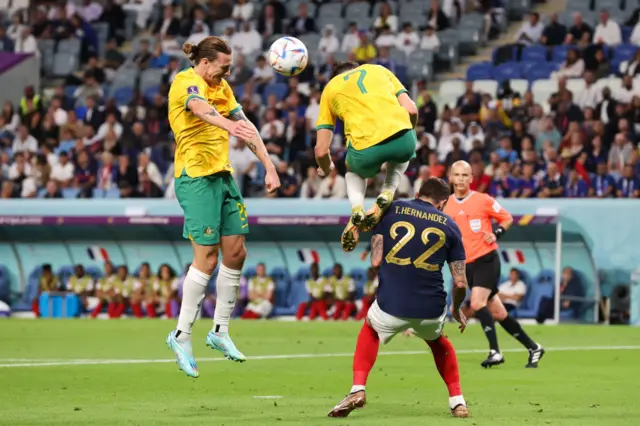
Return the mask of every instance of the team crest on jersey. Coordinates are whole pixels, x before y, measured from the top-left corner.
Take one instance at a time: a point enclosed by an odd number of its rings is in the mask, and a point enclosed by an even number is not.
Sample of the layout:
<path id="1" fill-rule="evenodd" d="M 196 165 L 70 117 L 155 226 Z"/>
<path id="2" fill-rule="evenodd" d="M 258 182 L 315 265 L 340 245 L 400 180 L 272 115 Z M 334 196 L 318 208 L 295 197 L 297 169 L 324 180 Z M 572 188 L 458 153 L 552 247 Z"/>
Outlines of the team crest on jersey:
<path id="1" fill-rule="evenodd" d="M 204 235 L 208 237 L 211 237 L 213 235 L 213 231 L 211 227 L 207 227 L 204 231 Z"/>
<path id="2" fill-rule="evenodd" d="M 199 90 L 197 86 L 189 86 L 187 90 L 187 93 L 190 94 L 199 94 Z"/>
<path id="3" fill-rule="evenodd" d="M 481 229 L 481 220 L 479 219 L 473 219 L 469 222 L 471 230 L 474 232 L 479 232 Z"/>

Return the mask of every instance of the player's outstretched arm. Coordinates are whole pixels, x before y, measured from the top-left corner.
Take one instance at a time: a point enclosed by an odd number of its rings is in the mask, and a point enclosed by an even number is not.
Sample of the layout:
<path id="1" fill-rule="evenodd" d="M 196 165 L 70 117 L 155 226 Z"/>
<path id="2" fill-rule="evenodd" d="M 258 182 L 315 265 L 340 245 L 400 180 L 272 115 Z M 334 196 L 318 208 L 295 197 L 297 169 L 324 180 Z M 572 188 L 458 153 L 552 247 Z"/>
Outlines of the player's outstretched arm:
<path id="1" fill-rule="evenodd" d="M 252 130 L 252 135 L 248 138 L 243 138 L 245 141 L 247 146 L 257 157 L 264 166 L 266 171 L 265 184 L 268 192 L 272 192 L 281 186 L 277 172 L 259 132 L 253 123 L 250 122 L 242 110 L 240 109 L 229 117 L 233 122 L 244 123 Z"/>
<path id="2" fill-rule="evenodd" d="M 322 128 L 317 130 L 317 138 L 315 150 L 315 155 L 318 166 L 319 176 L 326 176 L 330 173 L 334 166 L 330 154 L 330 147 L 334 132 L 329 129 Z"/>
<path id="3" fill-rule="evenodd" d="M 459 330 L 464 331 L 466 324 L 466 319 L 460 309 L 465 299 L 468 285 L 466 275 L 466 264 L 465 260 L 459 260 L 457 261 L 449 262 L 449 267 L 453 278 L 452 293 L 451 291 L 452 301 L 451 312 L 453 316 L 461 325 Z"/>
<path id="4" fill-rule="evenodd" d="M 245 124 L 241 124 L 230 120 L 220 115 L 216 109 L 210 105 L 202 98 L 193 98 L 188 101 L 187 106 L 192 113 L 201 120 L 216 127 L 226 130 L 232 135 L 244 139 L 251 138 L 254 133 L 252 129 Z"/>
<path id="5" fill-rule="evenodd" d="M 398 101 L 402 107 L 406 109 L 409 114 L 412 125 L 415 127 L 418 121 L 418 109 L 416 105 L 410 97 L 405 91 L 398 96 Z"/>
<path id="6" fill-rule="evenodd" d="M 371 240 L 371 264 L 374 269 L 379 269 L 381 265 L 383 256 L 383 239 L 382 235 L 374 235 Z"/>

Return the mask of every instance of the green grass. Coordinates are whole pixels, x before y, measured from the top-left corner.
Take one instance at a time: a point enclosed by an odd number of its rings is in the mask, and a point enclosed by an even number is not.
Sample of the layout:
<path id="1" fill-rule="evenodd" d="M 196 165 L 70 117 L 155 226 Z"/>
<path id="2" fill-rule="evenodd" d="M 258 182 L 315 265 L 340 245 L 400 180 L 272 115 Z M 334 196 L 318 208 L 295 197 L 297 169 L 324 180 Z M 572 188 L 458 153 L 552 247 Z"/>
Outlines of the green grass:
<path id="1" fill-rule="evenodd" d="M 468 420 L 450 418 L 446 389 L 438 375 L 426 345 L 417 339 L 400 336 L 381 350 L 397 352 L 424 351 L 424 354 L 381 354 L 368 382 L 368 406 L 346 419 L 327 419 L 326 412 L 348 392 L 351 384 L 351 357 L 360 323 L 340 323 L 234 322 L 231 327 L 236 344 L 246 355 L 347 354 L 343 356 L 285 359 L 254 359 L 242 364 L 212 361 L 220 356 L 204 346 L 204 337 L 211 324 L 207 320 L 196 324 L 194 336 L 201 377 L 196 380 L 187 378 L 173 363 L 160 363 L 3 367 L 7 365 L 64 362 L 80 359 L 95 360 L 168 360 L 173 358 L 163 341 L 174 322 L 141 320 L 98 321 L 80 320 L 8 320 L 0 322 L 0 419 L 0 425 L 312 425 L 441 425 L 456 424 L 497 426 L 538 425 L 640 425 L 640 349 L 579 350 L 552 350 L 556 348 L 573 348 L 640 345 L 640 329 L 590 326 L 529 327 L 530 335 L 550 349 L 537 370 L 525 370 L 526 352 L 506 352 L 506 364 L 488 371 L 478 365 L 485 355 L 486 342 L 479 327 L 473 325 L 461 336 L 448 325 L 454 344 L 458 350 L 463 390 L 473 416 Z M 515 341 L 503 333 L 499 336 L 504 349 L 520 348 Z M 265 395 L 280 395 L 281 399 L 255 399 Z M 464 352 L 481 349 L 483 353 Z"/>

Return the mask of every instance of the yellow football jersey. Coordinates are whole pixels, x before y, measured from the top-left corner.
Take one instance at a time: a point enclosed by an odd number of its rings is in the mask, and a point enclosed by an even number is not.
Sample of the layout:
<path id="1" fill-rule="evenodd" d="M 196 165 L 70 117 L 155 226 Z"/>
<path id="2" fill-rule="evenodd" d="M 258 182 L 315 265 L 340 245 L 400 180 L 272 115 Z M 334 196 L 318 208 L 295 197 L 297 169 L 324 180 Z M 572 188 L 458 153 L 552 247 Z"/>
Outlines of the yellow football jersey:
<path id="1" fill-rule="evenodd" d="M 202 77 L 195 73 L 194 68 L 190 68 L 177 74 L 170 88 L 168 99 L 169 122 L 177 144 L 175 155 L 175 177 L 180 177 L 184 172 L 191 178 L 206 176 L 224 171 L 233 172 L 228 158 L 229 148 L 229 135 L 227 131 L 213 126 L 199 119 L 190 112 L 187 106 L 188 101 L 194 98 L 199 98 L 206 101 L 211 105 L 223 116 L 228 117 L 242 108 L 238 103 L 229 84 L 223 79 L 220 85 L 213 87 L 209 86 Z"/>
<path id="2" fill-rule="evenodd" d="M 344 123 L 344 130 L 348 142 L 355 150 L 363 150 L 384 141 L 400 131 L 413 128 L 408 112 L 398 103 L 397 96 L 408 91 L 390 70 L 378 65 L 366 64 L 337 76 L 328 83 L 321 96 L 319 116 L 317 122 L 317 129 L 334 129 L 336 118 L 341 119 Z"/>

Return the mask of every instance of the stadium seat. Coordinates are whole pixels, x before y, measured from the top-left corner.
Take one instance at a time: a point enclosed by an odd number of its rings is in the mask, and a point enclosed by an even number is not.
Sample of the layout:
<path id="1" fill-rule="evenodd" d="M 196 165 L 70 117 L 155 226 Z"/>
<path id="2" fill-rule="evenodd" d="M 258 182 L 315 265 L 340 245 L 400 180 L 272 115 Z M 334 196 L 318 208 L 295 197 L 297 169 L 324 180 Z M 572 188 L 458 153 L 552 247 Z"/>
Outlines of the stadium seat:
<path id="1" fill-rule="evenodd" d="M 396 48 L 391 48 L 389 51 L 389 57 L 394 60 L 398 63 L 401 64 L 405 64 L 407 61 L 407 56 L 404 51 L 400 50 Z"/>
<path id="2" fill-rule="evenodd" d="M 539 283 L 554 283 L 555 278 L 555 274 L 553 270 L 548 269 L 544 269 L 539 272 L 534 281 L 535 281 Z"/>
<path id="3" fill-rule="evenodd" d="M 160 94 L 160 86 L 156 85 L 154 86 L 148 87 L 144 92 L 144 96 L 147 101 L 152 102 L 156 95 Z"/>
<path id="4" fill-rule="evenodd" d="M 548 64 L 545 65 L 541 64 L 540 65 L 529 70 L 526 75 L 522 75 L 523 78 L 525 78 L 531 82 L 543 79 L 549 79 L 552 72 L 553 72 L 553 68 Z"/>
<path id="5" fill-rule="evenodd" d="M 518 63 L 511 63 L 504 63 L 499 65 L 494 68 L 492 74 L 493 78 L 499 82 L 500 82 L 521 77 Z"/>
<path id="6" fill-rule="evenodd" d="M 164 73 L 164 71 L 160 69 L 147 69 L 141 73 L 140 77 L 139 88 L 142 93 L 146 94 L 147 89 L 157 86 L 161 84 Z"/>
<path id="7" fill-rule="evenodd" d="M 243 275 L 248 279 L 256 276 L 256 267 L 254 266 L 250 266 L 245 268 L 244 269 Z"/>
<path id="8" fill-rule="evenodd" d="M 514 91 L 518 92 L 523 96 L 529 89 L 529 82 L 525 79 L 513 79 L 511 80 L 510 81 L 511 87 Z"/>
<path id="9" fill-rule="evenodd" d="M 439 94 L 439 101 L 451 107 L 454 106 L 458 98 L 464 94 L 465 88 L 465 83 L 461 80 L 447 80 L 440 83 Z"/>
<path id="10" fill-rule="evenodd" d="M 56 274 L 59 278 L 62 285 L 66 285 L 67 282 L 72 275 L 74 275 L 74 267 L 73 265 L 69 265 L 67 266 L 63 266 L 59 268 Z"/>
<path id="11" fill-rule="evenodd" d="M 120 106 L 127 105 L 132 100 L 134 92 L 132 87 L 127 86 L 121 87 L 116 90 L 112 93 L 112 96 L 116 102 L 116 104 Z"/>
<path id="12" fill-rule="evenodd" d="M 322 272 L 322 276 L 327 277 L 331 277 L 329 276 L 333 275 L 333 266 L 325 268 Z"/>
<path id="13" fill-rule="evenodd" d="M 24 292 L 23 292 L 19 302 L 13 305 L 12 306 L 12 311 L 17 312 L 26 311 L 30 311 L 32 307 L 31 304 L 38 294 L 39 288 L 39 277 L 40 273 L 34 276 L 32 271 L 32 274 L 31 274 Z"/>
<path id="14" fill-rule="evenodd" d="M 561 45 L 559 46 L 555 46 L 552 51 L 551 60 L 552 62 L 557 63 L 561 63 L 565 61 L 569 51 L 574 47 L 572 46 L 565 45 Z"/>
<path id="15" fill-rule="evenodd" d="M 551 284 L 540 282 L 534 282 L 534 284 L 528 288 L 527 294 L 521 305 L 517 310 L 517 316 L 520 318 L 533 318 L 537 315 L 540 302 L 543 297 L 552 297 L 554 292 L 554 286 Z"/>
<path id="16" fill-rule="evenodd" d="M 308 300 L 308 295 L 306 289 L 305 282 L 298 280 L 294 280 L 291 284 L 289 293 L 287 299 L 286 307 L 284 306 L 276 306 L 274 310 L 274 315 L 295 315 L 298 305 Z"/>
<path id="17" fill-rule="evenodd" d="M 470 81 L 481 80 L 489 80 L 493 78 L 492 73 L 493 69 L 493 65 L 488 62 L 481 62 L 473 64 L 467 69 L 466 80 Z"/>
<path id="18" fill-rule="evenodd" d="M 309 266 L 303 266 L 299 268 L 299 270 L 295 273 L 294 277 L 294 281 L 304 281 L 308 280 L 311 276 L 310 274 L 310 270 Z"/>
<path id="19" fill-rule="evenodd" d="M 351 3 L 346 6 L 345 11 L 345 16 L 352 20 L 356 21 L 361 17 L 369 17 L 370 8 L 370 4 L 367 2 L 354 2 L 356 3 Z"/>
<path id="20" fill-rule="evenodd" d="M 67 76 L 73 73 L 77 70 L 78 66 L 78 61 L 79 55 L 67 52 L 59 52 L 54 55 L 53 59 L 52 70 L 52 74 L 59 77 L 63 76 Z"/>
<path id="21" fill-rule="evenodd" d="M 56 53 L 68 53 L 76 56 L 80 56 L 81 46 L 81 41 L 76 38 L 69 38 L 67 39 L 63 39 L 58 42 L 57 47 Z"/>
<path id="22" fill-rule="evenodd" d="M 629 26 L 621 26 L 621 30 L 623 43 L 629 43 L 629 40 L 633 31 L 633 27 Z"/>
<path id="23" fill-rule="evenodd" d="M 632 60 L 635 55 L 637 50 L 638 50 L 638 46 L 627 44 L 622 44 L 624 45 L 619 45 L 615 47 L 613 58 L 615 60 L 621 61 L 628 60 Z"/>
<path id="24" fill-rule="evenodd" d="M 335 29 L 336 36 L 340 39 L 342 34 L 346 31 L 346 23 L 344 18 L 338 17 L 326 17 L 324 16 L 317 19 L 317 27 L 321 30 L 327 25 L 334 25 Z"/>
<path id="25" fill-rule="evenodd" d="M 498 82 L 492 79 L 490 80 L 486 80 L 475 80 L 473 83 L 473 92 L 479 92 L 483 94 L 485 93 L 489 94 L 493 97 L 495 97 L 497 92 L 498 86 Z"/>
<path id="26" fill-rule="evenodd" d="M 320 42 L 321 37 L 319 34 L 315 33 L 306 33 L 308 34 L 301 35 L 298 37 L 300 41 L 304 43 L 308 48 L 313 47 L 317 47 L 319 42 Z"/>
<path id="27" fill-rule="evenodd" d="M 79 193 L 79 190 L 75 188 L 63 188 L 62 191 L 63 198 L 68 198 L 66 199 L 73 198 L 77 198 Z"/>
<path id="28" fill-rule="evenodd" d="M 278 266 L 273 268 L 270 270 L 269 275 L 273 280 L 279 281 L 283 281 L 291 279 L 290 278 L 289 272 L 287 268 L 282 266 Z"/>
<path id="29" fill-rule="evenodd" d="M 572 92 L 572 93 L 577 94 L 584 90 L 586 86 L 586 81 L 582 78 L 573 78 L 567 80 L 567 89 Z M 575 94 L 574 97 L 576 96 Z"/>
<path id="30" fill-rule="evenodd" d="M 272 94 L 275 94 L 278 100 L 278 101 L 282 101 L 285 97 L 287 92 L 288 92 L 288 88 L 287 84 L 283 83 L 273 83 L 265 86 L 263 94 L 263 99 L 266 105 L 267 98 Z"/>
<path id="31" fill-rule="evenodd" d="M 529 46 L 522 49 L 520 60 L 524 62 L 547 62 L 547 48 L 543 46 Z"/>
<path id="32" fill-rule="evenodd" d="M 87 266 L 85 269 L 86 274 L 91 276 L 96 281 L 104 276 L 102 269 L 96 266 Z"/>
<path id="33" fill-rule="evenodd" d="M 536 103 L 545 103 L 549 100 L 550 95 L 558 90 L 558 84 L 556 80 L 540 79 L 531 83 L 531 89 Z"/>
<path id="34" fill-rule="evenodd" d="M 367 273 L 366 269 L 362 268 L 353 268 L 349 273 L 350 276 L 357 282 L 363 282 L 367 281 Z"/>

